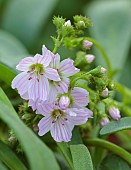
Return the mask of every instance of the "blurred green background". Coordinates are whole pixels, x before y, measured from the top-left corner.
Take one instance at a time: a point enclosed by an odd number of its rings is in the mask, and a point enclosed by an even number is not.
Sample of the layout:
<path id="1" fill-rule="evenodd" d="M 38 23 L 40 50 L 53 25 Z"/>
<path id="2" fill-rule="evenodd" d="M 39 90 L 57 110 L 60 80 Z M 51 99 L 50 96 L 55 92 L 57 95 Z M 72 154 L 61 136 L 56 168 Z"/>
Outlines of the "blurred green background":
<path id="1" fill-rule="evenodd" d="M 93 26 L 87 31 L 87 35 L 95 39 L 102 45 L 109 57 L 116 74 L 115 79 L 127 86 L 131 88 L 131 26 L 131 0 L 90 0 L 36 0 L 0 0 L 0 61 L 5 64 L 9 66 L 14 70 L 16 65 L 20 59 L 30 54 L 41 53 L 41 48 L 44 43 L 51 51 L 53 48 L 53 43 L 50 37 L 51 36 L 56 34 L 55 27 L 52 23 L 52 19 L 54 15 L 58 16 L 62 16 L 72 21 L 72 17 L 77 14 L 81 14 L 90 18 L 93 24 Z M 70 57 L 74 57 L 75 55 L 74 51 L 70 51 L 64 48 L 60 48 L 59 52 L 62 58 Z M 103 60 L 101 55 L 97 49 L 93 48 L 92 53 L 96 55 L 96 65 L 100 64 L 105 67 L 105 63 Z"/>

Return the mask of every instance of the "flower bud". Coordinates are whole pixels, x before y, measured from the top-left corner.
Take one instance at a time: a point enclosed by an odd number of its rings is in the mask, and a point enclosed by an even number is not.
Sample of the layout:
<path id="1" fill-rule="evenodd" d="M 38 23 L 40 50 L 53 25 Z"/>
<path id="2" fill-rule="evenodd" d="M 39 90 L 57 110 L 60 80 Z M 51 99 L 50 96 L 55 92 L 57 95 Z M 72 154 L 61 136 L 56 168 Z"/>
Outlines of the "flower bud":
<path id="1" fill-rule="evenodd" d="M 64 23 L 64 26 L 71 26 L 71 22 L 72 21 L 68 20 Z"/>
<path id="2" fill-rule="evenodd" d="M 90 49 L 90 48 L 93 44 L 93 43 L 87 40 L 84 40 L 83 43 L 83 48 L 86 49 Z"/>
<path id="3" fill-rule="evenodd" d="M 119 120 L 121 117 L 119 109 L 113 106 L 110 106 L 109 110 L 108 110 L 111 117 L 115 120 Z"/>
<path id="4" fill-rule="evenodd" d="M 91 63 L 95 60 L 95 56 L 91 54 L 87 54 L 85 57 L 85 58 L 88 64 L 89 63 L 90 64 Z"/>
<path id="5" fill-rule="evenodd" d="M 85 22 L 83 21 L 79 21 L 79 25 L 82 27 L 85 27 Z"/>
<path id="6" fill-rule="evenodd" d="M 102 92 L 102 96 L 105 97 L 109 96 L 108 95 L 108 88 L 105 88 Z"/>
<path id="7" fill-rule="evenodd" d="M 37 132 L 39 129 L 37 125 L 33 125 L 33 128 L 34 132 Z"/>
<path id="8" fill-rule="evenodd" d="M 107 68 L 101 67 L 101 71 L 104 75 L 105 74 L 107 70 L 105 69 Z"/>
<path id="9" fill-rule="evenodd" d="M 103 117 L 100 122 L 101 127 L 103 127 L 109 123 L 111 121 L 107 118 L 109 117 Z"/>
<path id="10" fill-rule="evenodd" d="M 70 104 L 70 100 L 68 96 L 62 96 L 61 98 L 60 96 L 59 105 L 62 110 L 66 109 L 69 105 Z"/>
<path id="11" fill-rule="evenodd" d="M 10 136 L 8 139 L 9 142 L 12 143 L 16 142 L 17 140 L 15 136 Z"/>

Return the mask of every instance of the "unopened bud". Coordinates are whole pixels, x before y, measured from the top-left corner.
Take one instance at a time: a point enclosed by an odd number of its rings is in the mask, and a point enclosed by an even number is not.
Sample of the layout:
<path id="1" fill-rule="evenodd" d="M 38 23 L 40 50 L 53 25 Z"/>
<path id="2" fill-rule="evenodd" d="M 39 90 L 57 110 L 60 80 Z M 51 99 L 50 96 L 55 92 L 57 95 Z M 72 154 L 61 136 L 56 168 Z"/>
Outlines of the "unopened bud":
<path id="1" fill-rule="evenodd" d="M 85 27 L 85 25 L 84 21 L 79 21 L 79 25 L 83 27 Z"/>
<path id="2" fill-rule="evenodd" d="M 119 109 L 113 106 L 110 106 L 109 110 L 108 110 L 111 117 L 115 120 L 119 120 L 121 117 Z"/>
<path id="3" fill-rule="evenodd" d="M 86 49 L 90 49 L 90 48 L 93 44 L 93 43 L 87 40 L 84 40 L 83 43 L 83 48 Z"/>
<path id="4" fill-rule="evenodd" d="M 100 122 L 101 127 L 103 127 L 109 123 L 111 121 L 107 118 L 109 117 L 103 117 Z"/>
<path id="5" fill-rule="evenodd" d="M 17 140 L 15 136 L 10 136 L 8 139 L 9 142 L 12 143 L 16 142 L 16 140 Z"/>
<path id="6" fill-rule="evenodd" d="M 95 56 L 91 54 L 87 54 L 85 57 L 85 58 L 88 64 L 89 63 L 90 64 L 91 63 L 95 60 Z"/>
<path id="7" fill-rule="evenodd" d="M 32 117 L 32 115 L 30 114 L 25 114 L 22 116 L 22 120 L 30 120 Z"/>
<path id="8" fill-rule="evenodd" d="M 64 26 L 71 26 L 71 22 L 72 21 L 68 20 L 64 23 Z"/>
<path id="9" fill-rule="evenodd" d="M 107 71 L 106 68 L 102 67 L 101 68 L 101 71 L 104 75 Z"/>
<path id="10" fill-rule="evenodd" d="M 105 88 L 102 92 L 102 96 L 105 97 L 109 96 L 108 95 L 108 88 Z"/>
<path id="11" fill-rule="evenodd" d="M 37 125 L 33 125 L 33 128 L 34 132 L 37 132 L 39 129 Z"/>
<path id="12" fill-rule="evenodd" d="M 59 101 L 59 105 L 61 109 L 65 110 L 69 105 L 70 104 L 70 100 L 68 96 L 62 96 Z"/>

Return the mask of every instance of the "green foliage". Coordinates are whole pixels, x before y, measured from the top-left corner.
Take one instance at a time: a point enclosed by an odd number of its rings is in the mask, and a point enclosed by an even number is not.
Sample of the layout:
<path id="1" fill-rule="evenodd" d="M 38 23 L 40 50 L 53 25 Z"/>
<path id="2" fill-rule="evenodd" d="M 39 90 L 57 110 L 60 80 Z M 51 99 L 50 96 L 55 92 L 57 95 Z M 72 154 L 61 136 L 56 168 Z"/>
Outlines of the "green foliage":
<path id="1" fill-rule="evenodd" d="M 38 170 L 43 170 L 43 167 L 48 170 L 52 169 L 57 170 L 59 170 L 59 168 L 53 154 L 49 148 L 36 137 L 30 129 L 26 127 L 23 122 L 19 119 L 8 100 L 1 89 L 0 90 L 0 95 L 3 100 L 4 101 L 0 101 L 0 108 L 1 106 L 0 115 L 1 119 L 6 122 L 11 129 L 13 129 L 17 137 L 27 156 L 29 163 L 31 169 L 33 170 L 40 169 Z M 52 161 L 50 165 L 50 160 Z M 5 115 L 6 113 L 6 117 Z"/>
<path id="2" fill-rule="evenodd" d="M 131 129 L 131 117 L 123 117 L 125 118 L 121 118 L 119 121 L 115 121 L 111 122 L 101 129 L 100 134 L 103 135 L 111 134 L 122 130 Z"/>
<path id="3" fill-rule="evenodd" d="M 7 30 L 19 38 L 27 47 L 31 49 L 35 45 L 39 35 L 42 30 L 44 25 L 46 25 L 47 20 L 49 17 L 55 5 L 58 1 L 56 0 L 47 0 L 49 1 L 43 0 L 24 0 L 20 1 L 14 0 L 7 4 L 6 10 L 4 12 L 3 20 L 2 24 L 2 28 L 6 29 Z"/>
<path id="4" fill-rule="evenodd" d="M 130 131 L 131 127 L 131 117 L 124 117 L 120 120 L 111 122 L 100 130 L 99 124 L 95 127 L 99 120 L 99 116 L 105 115 L 106 107 L 99 107 L 102 102 L 108 104 L 107 100 L 101 96 L 102 90 L 106 87 L 110 90 L 114 90 L 119 94 L 118 101 L 109 98 L 109 102 L 114 102 L 119 108 L 123 116 L 131 116 L 131 78 L 129 73 L 131 72 L 130 44 L 131 36 L 131 25 L 130 0 L 104 1 L 89 1 L 73 0 L 69 1 L 53 0 L 24 0 L 20 1 L 16 0 L 11 1 L 7 0 L 0 0 L 0 84 L 10 99 L 10 101 L 0 87 L 0 139 L 6 143 L 0 142 L 0 170 L 14 169 L 23 170 L 27 169 L 34 170 L 58 170 L 60 169 L 55 159 L 55 156 L 58 161 L 62 170 L 69 166 L 71 170 L 93 170 L 93 165 L 98 170 L 129 170 L 131 169 L 127 163 L 131 164 L 131 155 L 130 153 L 131 147 L 130 143 L 131 139 Z M 78 68 L 82 68 L 86 73 L 81 72 L 72 78 L 72 85 L 84 88 L 89 92 L 89 98 L 90 102 L 88 106 L 94 112 L 93 119 L 86 124 L 74 129 L 72 139 L 69 143 L 57 143 L 53 142 L 50 136 L 46 139 L 46 137 L 41 140 L 24 123 L 31 122 L 33 125 L 33 119 L 30 118 L 30 110 L 19 109 L 28 121 L 22 122 L 18 116 L 12 105 L 15 100 L 19 102 L 19 98 L 14 91 L 10 91 L 10 87 L 12 80 L 17 74 L 15 67 L 22 58 L 30 56 L 29 51 L 33 56 L 35 51 L 39 51 L 44 43 L 49 49 L 53 49 L 53 45 L 52 40 L 55 44 L 53 52 L 61 54 L 61 59 L 67 57 L 76 59 L 74 63 Z M 15 146 L 10 149 L 7 145 L 8 135 L 7 128 L 12 130 L 20 145 L 20 149 L 25 153 L 19 157 Z M 106 140 L 102 140 L 100 135 L 107 135 L 118 132 L 120 132 L 113 135 L 118 137 L 122 143 L 118 146 Z M 93 69 L 94 65 L 88 65 L 85 60 L 85 55 L 92 52 L 96 57 L 96 65 L 101 65 Z M 90 40 L 95 46 L 88 51 L 83 49 L 83 40 Z M 107 79 L 116 76 L 114 79 L 130 88 L 123 87 L 119 82 L 113 83 L 111 79 Z M 101 66 L 104 66 L 107 70 L 107 76 L 101 72 Z M 71 26 L 64 25 L 67 20 L 71 20 Z M 87 148 L 90 145 L 95 147 L 90 149 L 90 154 Z M 109 91 L 109 97 L 114 96 L 113 92 Z M 16 101 L 15 107 L 18 111 L 18 104 Z M 111 155 L 107 152 L 109 151 L 117 155 Z M 83 11 L 88 17 L 82 16 Z M 46 141 L 48 145 L 47 147 L 42 140 Z M 22 163 L 27 156 L 27 162 Z M 53 24 L 50 22 L 54 16 Z M 69 52 L 66 48 L 73 50 Z M 92 137 L 98 137 L 93 140 Z M 88 73 L 87 69 L 91 69 Z M 125 149 L 129 149 L 128 153 Z M 126 134 L 124 129 L 127 129 Z M 90 38 L 89 36 L 93 37 L 94 39 Z M 80 51 L 76 53 L 77 49 Z M 60 150 L 59 154 L 56 152 Z M 53 39 L 50 38 L 51 34 Z M 64 158 L 68 161 L 65 162 Z M 61 17 L 55 17 L 55 15 Z M 64 47 L 60 47 L 62 44 Z M 56 31 L 54 25 L 56 26 Z"/>
<path id="5" fill-rule="evenodd" d="M 13 68 L 15 71 L 15 67 L 22 58 L 28 55 L 28 53 L 26 49 L 19 40 L 12 35 L 5 31 L 1 30 L 0 31 L 0 62 L 4 63 L 4 64 L 9 66 Z"/>
<path id="6" fill-rule="evenodd" d="M 70 148 L 73 161 L 74 169 L 75 170 L 93 170 L 92 160 L 89 152 L 87 148 L 87 147 L 82 144 L 78 144 L 80 145 L 70 145 Z"/>
<path id="7" fill-rule="evenodd" d="M 86 8 L 86 14 L 92 19 L 93 23 L 94 26 L 90 29 L 90 32 L 96 40 L 100 41 L 99 42 L 105 50 L 109 57 L 112 66 L 114 70 L 119 70 L 119 78 L 120 76 L 120 71 L 125 65 L 126 60 L 130 46 L 131 32 L 131 24 L 130 20 L 131 16 L 130 9 L 130 0 L 121 1 L 117 0 L 119 1 L 96 1 Z M 97 49 L 95 49 L 95 53 L 97 57 L 96 59 L 96 63 L 105 66 L 105 63 L 101 55 Z M 123 75 L 125 76 L 123 77 L 127 76 L 129 75 Z"/>
<path id="8" fill-rule="evenodd" d="M 6 164 L 11 170 L 27 170 L 27 169 L 23 164 L 16 156 L 12 151 L 11 149 L 6 146 L 8 145 L 6 145 L 2 142 L 0 140 L 0 160 Z"/>
<path id="9" fill-rule="evenodd" d="M 102 162 L 99 168 L 97 169 L 100 170 L 125 170 L 123 169 L 127 170 L 131 170 L 131 169 L 127 163 L 127 162 L 122 159 L 119 157 L 115 155 L 110 155 L 106 157 Z"/>

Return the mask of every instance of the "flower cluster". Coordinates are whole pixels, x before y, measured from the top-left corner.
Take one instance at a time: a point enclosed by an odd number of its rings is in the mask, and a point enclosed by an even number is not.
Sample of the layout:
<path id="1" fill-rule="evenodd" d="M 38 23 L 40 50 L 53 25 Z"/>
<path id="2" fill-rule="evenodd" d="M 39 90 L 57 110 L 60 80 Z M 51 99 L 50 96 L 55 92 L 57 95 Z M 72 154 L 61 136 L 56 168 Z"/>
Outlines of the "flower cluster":
<path id="1" fill-rule="evenodd" d="M 12 84 L 12 89 L 17 88 L 18 92 L 22 98 L 29 101 L 27 105 L 31 106 L 34 111 L 36 111 L 36 114 L 41 114 L 44 116 L 38 124 L 39 130 L 39 135 L 42 136 L 50 130 L 53 138 L 58 142 L 64 141 L 67 142 L 71 140 L 72 133 L 71 133 L 74 126 L 86 123 L 87 119 L 92 117 L 93 113 L 85 107 L 89 102 L 87 97 L 89 93 L 84 89 L 79 87 L 75 87 L 69 88 L 70 82 L 70 77 L 79 72 L 79 70 L 73 64 L 74 61 L 70 59 L 66 59 L 60 62 L 60 58 L 59 54 L 54 54 L 50 51 L 43 45 L 42 51 L 42 55 L 38 54 L 33 57 L 28 57 L 23 59 L 16 67 L 16 69 L 22 71 L 22 72 L 13 79 Z"/>

